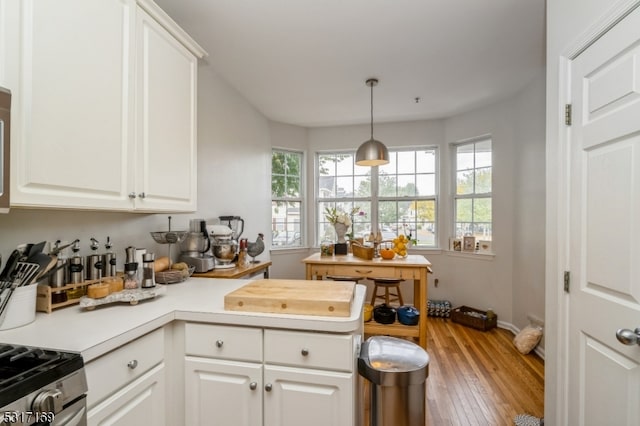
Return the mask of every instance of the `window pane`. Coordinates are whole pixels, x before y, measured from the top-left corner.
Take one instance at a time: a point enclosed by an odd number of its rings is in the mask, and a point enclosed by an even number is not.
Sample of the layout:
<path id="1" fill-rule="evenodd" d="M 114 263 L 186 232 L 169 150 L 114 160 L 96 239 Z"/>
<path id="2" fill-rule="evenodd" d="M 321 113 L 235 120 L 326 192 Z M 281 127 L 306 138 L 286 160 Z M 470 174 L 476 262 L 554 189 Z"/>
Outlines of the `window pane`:
<path id="1" fill-rule="evenodd" d="M 415 175 L 398 175 L 398 196 L 402 197 L 403 196 L 415 196 L 416 194 L 415 179 Z"/>
<path id="2" fill-rule="evenodd" d="M 353 196 L 354 191 L 353 184 L 353 179 L 351 175 L 346 177 L 339 177 L 335 180 L 337 180 L 337 190 L 336 197 L 340 198 L 348 196 L 350 197 Z"/>
<path id="3" fill-rule="evenodd" d="M 419 173 L 435 173 L 435 151 L 418 151 L 416 154 L 417 169 L 416 172 Z"/>
<path id="4" fill-rule="evenodd" d="M 471 222 L 473 217 L 473 210 L 472 208 L 473 204 L 471 199 L 457 199 L 456 202 L 456 222 Z"/>
<path id="5" fill-rule="evenodd" d="M 435 246 L 435 222 L 418 222 L 416 232 L 412 232 L 412 236 L 416 241 L 418 245 Z"/>
<path id="6" fill-rule="evenodd" d="M 341 154 L 336 157 L 336 172 L 338 176 L 349 176 L 353 174 L 354 162 L 353 156 L 349 154 Z"/>
<path id="7" fill-rule="evenodd" d="M 466 144 L 457 147 L 456 166 L 457 166 L 456 170 L 468 170 L 474 167 L 474 144 Z"/>
<path id="8" fill-rule="evenodd" d="M 492 170 L 493 169 L 489 168 L 476 169 L 475 180 L 475 194 L 490 193 L 492 190 Z"/>
<path id="9" fill-rule="evenodd" d="M 413 151 L 402 151 L 397 153 L 398 163 L 397 169 L 399 173 L 411 173 L 411 174 L 415 173 L 415 156 Z"/>
<path id="10" fill-rule="evenodd" d="M 300 196 L 300 178 L 297 176 L 288 176 L 286 182 L 286 194 L 287 196 L 296 198 Z"/>
<path id="11" fill-rule="evenodd" d="M 426 175 L 416 175 L 416 182 L 417 186 L 416 191 L 416 195 L 425 196 L 431 196 L 435 195 L 435 174 L 430 174 Z"/>
<path id="12" fill-rule="evenodd" d="M 300 215 L 301 209 L 301 202 L 278 202 L 274 201 L 272 204 L 272 246 L 277 247 L 292 247 L 301 246 L 301 219 Z"/>
<path id="13" fill-rule="evenodd" d="M 368 176 L 356 177 L 355 180 L 355 197 L 371 197 L 371 177 L 369 174 Z"/>
<path id="14" fill-rule="evenodd" d="M 430 222 L 435 222 L 436 218 L 436 205 L 435 200 L 426 200 L 415 203 L 416 213 L 417 219 Z"/>
<path id="15" fill-rule="evenodd" d="M 395 176 L 384 175 L 380 175 L 378 181 L 378 192 L 381 197 L 394 197 L 397 195 L 396 180 Z"/>
<path id="16" fill-rule="evenodd" d="M 475 168 L 492 167 L 492 153 L 491 140 L 487 140 L 485 141 L 475 143 L 475 151 L 476 155 L 475 162 Z"/>
<path id="17" fill-rule="evenodd" d="M 320 176 L 331 176 L 335 175 L 335 155 L 318 155 L 318 171 Z"/>
<path id="18" fill-rule="evenodd" d="M 279 197 L 284 195 L 285 181 L 285 177 L 281 175 L 273 175 L 272 178 L 272 197 Z"/>
<path id="19" fill-rule="evenodd" d="M 456 194 L 461 195 L 468 194 L 472 194 L 474 189 L 474 175 L 473 171 L 458 171 L 457 174 L 456 190 Z"/>
<path id="20" fill-rule="evenodd" d="M 490 198 L 480 198 L 478 199 L 474 199 L 474 211 L 473 222 L 491 222 L 492 218 L 492 204 Z"/>
<path id="21" fill-rule="evenodd" d="M 395 175 L 397 172 L 397 153 L 392 151 L 393 152 L 389 152 L 389 163 L 385 165 L 379 166 L 379 173 L 382 174 L 391 175 Z"/>

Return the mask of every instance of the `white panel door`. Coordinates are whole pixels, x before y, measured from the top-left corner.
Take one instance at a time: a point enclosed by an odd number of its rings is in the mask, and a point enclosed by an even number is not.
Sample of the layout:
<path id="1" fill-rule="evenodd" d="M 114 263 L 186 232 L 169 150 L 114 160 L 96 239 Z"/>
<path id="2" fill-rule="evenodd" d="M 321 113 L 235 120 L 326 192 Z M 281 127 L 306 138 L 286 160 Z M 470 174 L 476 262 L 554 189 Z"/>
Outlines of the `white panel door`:
<path id="1" fill-rule="evenodd" d="M 640 326 L 640 9 L 635 10 L 582 53 L 571 64 L 571 90 L 573 109 L 573 122 L 570 128 L 570 255 L 571 289 L 568 295 L 569 317 L 568 375 L 569 425 L 638 425 L 640 411 L 640 344 L 626 345 L 617 340 L 617 329 L 634 330 Z"/>
<path id="2" fill-rule="evenodd" d="M 352 373 L 342 373 L 307 369 L 280 367 L 268 365 L 265 369 L 264 374 L 265 392 L 264 397 L 264 426 L 297 426 L 301 425 L 310 426 L 355 426 L 355 409 Z"/>
<path id="3" fill-rule="evenodd" d="M 223 426 L 262 426 L 262 364 L 192 357 L 186 357 L 185 364 L 185 425 L 194 426 L 218 425 Z"/>
<path id="4" fill-rule="evenodd" d="M 16 78 L 11 87 L 13 94 L 11 201 L 12 205 L 69 208 L 90 208 L 121 210 L 131 209 L 132 204 L 127 196 L 130 177 L 128 173 L 129 147 L 133 139 L 133 54 L 135 23 L 131 0 L 61 0 L 57 1 L 11 0 L 5 10 L 11 13 L 12 24 L 20 27 L 7 42 L 12 46 L 20 46 L 20 52 L 7 63 L 7 74 Z"/>
<path id="5" fill-rule="evenodd" d="M 196 140 L 197 58 L 165 29 L 145 12 L 138 8 L 137 113 L 136 209 L 150 211 L 195 211 L 197 192 Z"/>

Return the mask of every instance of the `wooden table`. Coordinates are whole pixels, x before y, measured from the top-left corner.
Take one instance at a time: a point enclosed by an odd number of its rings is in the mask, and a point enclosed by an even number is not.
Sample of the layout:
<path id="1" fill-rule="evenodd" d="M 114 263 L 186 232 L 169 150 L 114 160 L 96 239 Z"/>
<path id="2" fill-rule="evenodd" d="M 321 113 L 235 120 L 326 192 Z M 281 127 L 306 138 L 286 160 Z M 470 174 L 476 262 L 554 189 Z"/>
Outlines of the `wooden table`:
<path id="1" fill-rule="evenodd" d="M 270 261 L 259 261 L 256 263 L 250 263 L 248 266 L 222 269 L 214 269 L 210 271 L 201 273 L 194 273 L 192 277 L 215 278 L 225 278 L 236 279 L 246 277 L 262 271 L 264 278 L 269 278 L 269 268 L 273 263 Z"/>
<path id="2" fill-rule="evenodd" d="M 379 335 L 388 335 L 404 337 L 417 337 L 421 347 L 426 348 L 427 292 L 427 277 L 431 264 L 423 255 L 410 255 L 403 259 L 383 260 L 379 258 L 368 260 L 355 257 L 351 254 L 345 255 L 322 256 L 318 252 L 302 260 L 306 267 L 306 280 L 319 280 L 328 275 L 359 276 L 367 278 L 399 278 L 405 280 L 414 280 L 414 304 L 420 313 L 419 325 L 413 326 L 403 325 L 397 321 L 393 324 L 386 325 L 377 323 L 372 320 L 364 324 L 364 334 Z"/>

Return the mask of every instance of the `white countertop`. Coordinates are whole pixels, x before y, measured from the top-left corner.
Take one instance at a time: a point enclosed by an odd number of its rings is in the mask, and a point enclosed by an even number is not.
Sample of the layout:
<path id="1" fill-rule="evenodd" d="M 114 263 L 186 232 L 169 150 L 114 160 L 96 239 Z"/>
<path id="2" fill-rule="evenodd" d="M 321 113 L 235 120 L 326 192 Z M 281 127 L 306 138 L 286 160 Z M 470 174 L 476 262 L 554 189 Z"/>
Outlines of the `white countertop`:
<path id="1" fill-rule="evenodd" d="M 167 285 L 165 294 L 135 304 L 117 303 L 100 306 L 90 311 L 76 305 L 55 310 L 50 314 L 38 312 L 33 323 L 15 329 L 0 331 L 0 343 L 14 344 L 80 352 L 86 362 L 174 320 L 194 321 L 233 325 L 342 333 L 348 333 L 359 330 L 362 325 L 362 307 L 365 295 L 365 287 L 358 284 L 350 317 L 339 317 L 238 312 L 224 310 L 224 295 L 252 281 L 250 280 L 192 278 L 182 283 Z"/>

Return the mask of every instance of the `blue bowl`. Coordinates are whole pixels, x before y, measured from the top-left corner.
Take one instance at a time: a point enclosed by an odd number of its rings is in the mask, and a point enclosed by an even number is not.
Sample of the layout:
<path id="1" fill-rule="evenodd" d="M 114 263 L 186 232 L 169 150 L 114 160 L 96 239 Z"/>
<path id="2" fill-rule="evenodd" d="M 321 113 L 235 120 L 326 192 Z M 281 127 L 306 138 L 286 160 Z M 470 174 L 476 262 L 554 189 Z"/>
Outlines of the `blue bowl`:
<path id="1" fill-rule="evenodd" d="M 416 308 L 412 306 L 405 305 L 397 308 L 397 314 L 398 320 L 401 324 L 406 325 L 417 325 L 419 321 L 420 313 Z"/>

